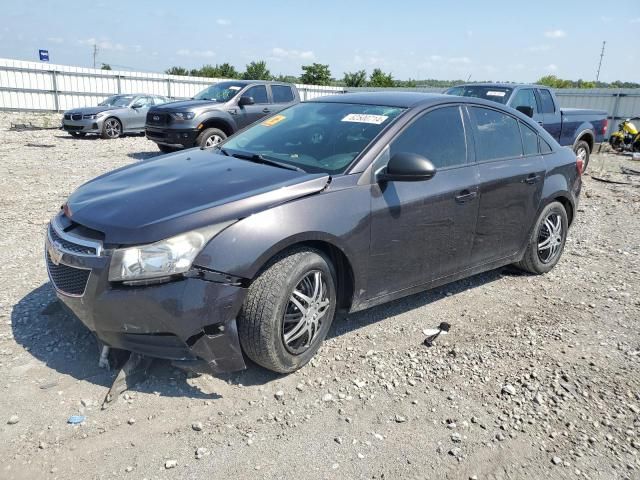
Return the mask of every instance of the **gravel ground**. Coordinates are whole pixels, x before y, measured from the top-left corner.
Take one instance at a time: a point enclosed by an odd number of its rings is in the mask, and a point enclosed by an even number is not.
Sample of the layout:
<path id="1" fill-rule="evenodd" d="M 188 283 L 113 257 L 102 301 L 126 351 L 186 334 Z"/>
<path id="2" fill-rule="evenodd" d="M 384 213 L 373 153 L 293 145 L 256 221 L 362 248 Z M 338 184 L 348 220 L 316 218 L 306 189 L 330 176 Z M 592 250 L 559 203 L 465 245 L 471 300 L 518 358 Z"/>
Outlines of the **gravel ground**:
<path id="1" fill-rule="evenodd" d="M 252 366 L 244 372 L 220 377 L 186 375 L 162 362 L 155 362 L 151 377 L 104 411 L 99 406 L 115 374 L 99 369 L 96 342 L 81 324 L 58 307 L 42 263 L 44 226 L 75 187 L 96 175 L 158 154 L 154 144 L 139 136 L 116 140 L 74 139 L 57 130 L 9 132 L 10 122 L 56 125 L 55 116 L 0 114 L 0 227 L 0 478 L 194 478 L 445 478 L 449 479 L 640 478 L 640 261 L 640 178 L 618 174 L 621 163 L 640 170 L 640 164 L 607 153 L 592 158 L 590 173 L 632 183 L 636 186 L 600 183 L 587 176 L 581 206 L 561 262 L 552 273 L 535 278 L 506 267 L 350 316 L 336 324 L 315 360 L 297 373 L 282 377 Z M 453 325 L 450 333 L 426 348 L 422 329 L 437 326 L 443 320 Z M 82 425 L 66 424 L 70 415 L 85 415 Z"/>

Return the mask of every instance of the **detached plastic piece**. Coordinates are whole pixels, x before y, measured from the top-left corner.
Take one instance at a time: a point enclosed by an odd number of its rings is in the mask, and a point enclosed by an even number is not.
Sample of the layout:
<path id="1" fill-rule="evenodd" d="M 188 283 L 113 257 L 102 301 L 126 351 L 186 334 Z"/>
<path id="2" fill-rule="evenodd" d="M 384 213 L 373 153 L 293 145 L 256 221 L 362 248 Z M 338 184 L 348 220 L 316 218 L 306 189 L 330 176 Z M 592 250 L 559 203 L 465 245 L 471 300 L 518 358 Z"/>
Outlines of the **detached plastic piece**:
<path id="1" fill-rule="evenodd" d="M 423 342 L 426 347 L 431 347 L 436 338 L 441 335 L 445 335 L 449 332 L 450 328 L 450 324 L 446 322 L 441 322 L 439 326 L 435 329 L 426 329 L 422 331 L 427 336 Z"/>
<path id="2" fill-rule="evenodd" d="M 75 424 L 80 424 L 85 421 L 86 417 L 81 415 L 74 415 L 69 417 L 67 423 L 70 424 L 77 425 Z"/>
<path id="3" fill-rule="evenodd" d="M 153 361 L 152 358 L 143 356 L 135 353 L 131 353 L 129 358 L 117 375 L 101 406 L 103 410 L 121 394 L 138 384 L 146 380 L 148 376 L 150 366 Z"/>

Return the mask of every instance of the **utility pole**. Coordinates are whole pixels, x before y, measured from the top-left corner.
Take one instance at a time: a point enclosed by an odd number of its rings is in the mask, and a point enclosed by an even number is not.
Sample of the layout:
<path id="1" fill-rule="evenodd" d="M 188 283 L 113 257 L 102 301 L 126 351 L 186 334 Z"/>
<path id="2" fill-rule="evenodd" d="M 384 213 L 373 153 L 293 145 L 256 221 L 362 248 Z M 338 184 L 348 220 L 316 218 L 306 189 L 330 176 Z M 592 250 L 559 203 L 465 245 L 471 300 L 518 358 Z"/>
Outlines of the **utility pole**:
<path id="1" fill-rule="evenodd" d="M 600 53 L 600 58 L 598 66 L 596 78 L 596 82 L 598 82 L 602 63 L 604 55 L 606 41 L 603 41 L 602 46 L 601 55 Z"/>
<path id="2" fill-rule="evenodd" d="M 96 57 L 98 52 L 98 48 L 96 44 L 94 42 L 93 49 L 93 67 L 95 70 L 96 66 Z"/>

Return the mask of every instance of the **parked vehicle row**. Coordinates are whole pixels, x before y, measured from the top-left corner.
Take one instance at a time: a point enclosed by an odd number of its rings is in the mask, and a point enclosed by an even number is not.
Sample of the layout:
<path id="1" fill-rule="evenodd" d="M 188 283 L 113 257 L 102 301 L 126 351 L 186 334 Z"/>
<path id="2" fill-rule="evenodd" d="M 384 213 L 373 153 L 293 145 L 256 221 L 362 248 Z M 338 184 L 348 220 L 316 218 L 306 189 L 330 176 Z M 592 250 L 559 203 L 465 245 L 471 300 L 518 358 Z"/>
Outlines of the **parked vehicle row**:
<path id="1" fill-rule="evenodd" d="M 196 149 L 160 156 L 107 173 L 77 188 L 50 223 L 45 243 L 47 271 L 58 296 L 105 345 L 154 357 L 168 358 L 178 365 L 218 372 L 245 368 L 245 357 L 275 372 L 293 372 L 307 363 L 317 352 L 338 312 L 353 312 L 511 263 L 535 274 L 546 273 L 557 264 L 576 213 L 584 162 L 527 115 L 504 105 L 477 98 L 416 93 L 382 92 L 338 95 L 292 105 L 208 149 Z M 198 111 L 205 103 L 167 107 L 167 113 Z M 241 105 L 245 86 L 238 85 L 236 109 L 254 104 Z M 220 100 L 224 114 L 230 114 L 228 97 Z"/>
<path id="2" fill-rule="evenodd" d="M 553 89 L 538 85 L 516 84 L 478 83 L 457 86 L 447 90 L 446 94 L 482 98 L 512 107 L 526 114 L 547 130 L 560 145 L 570 146 L 583 161 L 586 169 L 595 145 L 606 141 L 606 136 L 608 125 L 607 112 L 598 110 L 569 108 L 560 108 Z"/>

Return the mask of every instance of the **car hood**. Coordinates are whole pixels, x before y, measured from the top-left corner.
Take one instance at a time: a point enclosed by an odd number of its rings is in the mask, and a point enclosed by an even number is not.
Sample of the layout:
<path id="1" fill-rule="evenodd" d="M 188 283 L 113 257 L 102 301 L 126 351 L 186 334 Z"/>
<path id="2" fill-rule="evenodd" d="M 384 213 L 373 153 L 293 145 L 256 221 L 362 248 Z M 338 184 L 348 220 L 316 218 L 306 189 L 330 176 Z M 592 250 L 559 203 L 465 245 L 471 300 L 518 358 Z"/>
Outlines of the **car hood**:
<path id="1" fill-rule="evenodd" d="M 197 110 L 206 109 L 220 109 L 224 107 L 225 103 L 219 103 L 214 101 L 204 100 L 183 100 L 166 103 L 158 106 L 154 106 L 151 110 L 155 112 L 168 112 L 187 111 L 197 109 Z"/>
<path id="2" fill-rule="evenodd" d="M 149 243 L 212 224 L 241 218 L 285 202 L 323 190 L 331 178 L 326 174 L 312 174 L 294 171 L 221 155 L 211 150 L 190 149 L 173 154 L 162 156 L 110 172 L 84 184 L 70 196 L 64 210 L 72 221 L 103 233 L 105 243 L 125 245 Z"/>
<path id="3" fill-rule="evenodd" d="M 84 115 L 89 114 L 96 114 L 104 111 L 121 109 L 127 107 L 107 106 L 96 106 L 94 107 L 86 107 L 73 109 L 66 112 L 67 113 L 80 113 Z"/>

